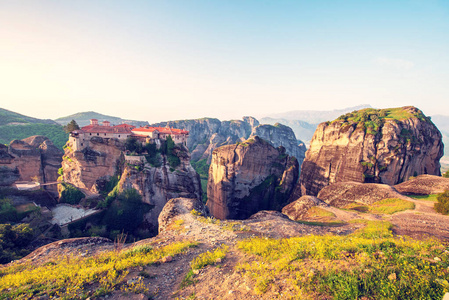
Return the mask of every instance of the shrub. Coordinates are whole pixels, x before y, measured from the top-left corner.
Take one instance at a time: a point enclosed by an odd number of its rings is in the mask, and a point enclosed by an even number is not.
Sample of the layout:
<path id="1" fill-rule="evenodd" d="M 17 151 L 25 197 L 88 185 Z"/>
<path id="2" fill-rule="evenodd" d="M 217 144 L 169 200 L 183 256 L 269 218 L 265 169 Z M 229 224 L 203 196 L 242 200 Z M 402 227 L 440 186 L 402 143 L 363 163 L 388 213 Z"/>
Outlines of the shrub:
<path id="1" fill-rule="evenodd" d="M 442 214 L 447 215 L 449 214 L 449 190 L 446 190 L 446 191 L 440 194 L 438 194 L 437 199 L 437 203 L 434 204 L 434 209 L 438 212 Z"/>
<path id="2" fill-rule="evenodd" d="M 62 188 L 61 195 L 59 201 L 59 202 L 64 203 L 73 204 L 71 205 L 79 204 L 79 203 L 85 196 L 80 190 L 73 186 L 69 184 L 65 183 L 61 183 Z"/>

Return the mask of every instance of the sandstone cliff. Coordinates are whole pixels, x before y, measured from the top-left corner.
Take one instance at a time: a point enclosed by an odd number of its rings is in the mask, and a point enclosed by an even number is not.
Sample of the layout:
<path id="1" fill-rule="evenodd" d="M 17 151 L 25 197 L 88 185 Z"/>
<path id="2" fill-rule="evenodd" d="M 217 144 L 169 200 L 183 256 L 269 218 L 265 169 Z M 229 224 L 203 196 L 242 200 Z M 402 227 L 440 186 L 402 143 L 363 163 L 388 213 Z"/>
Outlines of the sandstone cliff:
<path id="1" fill-rule="evenodd" d="M 142 153 L 141 159 L 133 161 L 125 161 L 124 151 L 126 146 L 117 139 L 105 139 L 98 137 L 93 137 L 90 143 L 90 147 L 79 151 L 73 151 L 70 142 L 67 143 L 63 162 L 63 180 L 70 183 L 79 188 L 86 189 L 94 193 L 100 193 L 105 185 L 112 176 L 119 176 L 120 180 L 118 184 L 119 191 L 127 190 L 132 188 L 138 191 L 142 197 L 142 201 L 153 206 L 152 210 L 144 216 L 148 225 L 157 229 L 157 219 L 164 205 L 172 198 L 183 197 L 201 199 L 202 194 L 199 176 L 190 164 L 190 158 L 187 150 L 182 146 L 176 146 L 173 151 L 180 163 L 175 167 L 171 166 L 166 155 L 159 153 L 155 154 L 156 166 L 151 165 Z"/>
<path id="2" fill-rule="evenodd" d="M 137 169 L 132 166 L 127 166 L 121 176 L 119 184 L 120 190 L 135 188 L 142 196 L 144 202 L 154 207 L 145 215 L 145 220 L 156 232 L 158 227 L 158 217 L 166 203 L 171 199 L 180 197 L 195 199 L 200 202 L 202 198 L 202 193 L 199 175 L 190 164 L 188 156 L 181 159 L 181 164 L 174 170 L 170 170 L 169 164 L 165 163 L 159 167 L 153 167 L 147 163 L 142 169 Z"/>
<path id="3" fill-rule="evenodd" d="M 209 179 L 207 188 L 208 196 L 207 206 L 214 217 L 221 219 L 244 219 L 261 210 L 280 210 L 286 203 L 297 180 L 299 167 L 296 159 L 288 156 L 283 147 L 275 148 L 265 141 L 256 136 L 242 143 L 220 147 L 215 150 L 212 155 L 212 161 L 209 171 Z"/>
<path id="4" fill-rule="evenodd" d="M 100 137 L 95 137 L 91 139 L 89 148 L 85 148 L 81 151 L 73 151 L 70 140 L 66 145 L 62 163 L 63 171 L 63 180 L 79 188 L 86 189 L 94 193 L 98 193 L 98 186 L 104 179 L 121 173 L 124 162 L 123 152 L 125 149 L 123 143 L 116 139 L 104 139 Z"/>
<path id="5" fill-rule="evenodd" d="M 397 184 L 413 176 L 424 174 L 440 175 L 440 165 L 439 160 L 443 153 L 443 147 L 441 134 L 432 122 L 415 106 L 383 110 L 367 109 L 347 114 L 331 122 L 321 123 L 316 130 L 302 167 L 298 187 L 295 192 L 296 200 L 301 194 L 317 195 L 322 188 L 332 183 L 348 181 L 382 183 L 392 185 Z"/>
<path id="6" fill-rule="evenodd" d="M 297 141 L 293 132 L 289 127 L 278 124 L 274 126 L 268 125 L 260 125 L 258 120 L 252 117 L 246 116 L 242 120 L 222 121 L 211 118 L 207 118 L 188 120 L 171 121 L 154 124 L 151 126 L 169 126 L 174 128 L 185 129 L 189 131 L 189 137 L 187 145 L 191 153 L 192 161 L 205 160 L 207 164 L 211 164 L 212 153 L 217 147 L 234 144 L 247 139 L 251 136 L 257 135 L 262 138 L 268 141 L 275 147 L 284 146 L 288 154 L 297 158 L 301 164 L 306 150 L 303 141 Z"/>
<path id="7" fill-rule="evenodd" d="M 61 165 L 63 152 L 59 149 L 47 138 L 43 136 L 33 136 L 22 140 L 13 140 L 10 144 L 8 148 L 4 146 L 0 148 L 0 171 L 4 177 L 0 181 L 0 185 L 11 185 L 15 180 L 30 181 L 36 179 L 41 183 L 55 182 L 58 176 L 57 172 Z M 56 185 L 51 186 L 47 186 L 44 188 L 57 194 Z"/>
<path id="8" fill-rule="evenodd" d="M 274 125 L 260 125 L 253 128 L 250 138 L 256 136 L 258 136 L 263 139 L 269 142 L 275 147 L 283 146 L 286 150 L 286 153 L 290 155 L 295 157 L 298 161 L 299 165 L 301 165 L 304 159 L 306 150 L 304 143 L 297 144 L 298 142 L 293 131 L 290 127 L 277 123 Z"/>

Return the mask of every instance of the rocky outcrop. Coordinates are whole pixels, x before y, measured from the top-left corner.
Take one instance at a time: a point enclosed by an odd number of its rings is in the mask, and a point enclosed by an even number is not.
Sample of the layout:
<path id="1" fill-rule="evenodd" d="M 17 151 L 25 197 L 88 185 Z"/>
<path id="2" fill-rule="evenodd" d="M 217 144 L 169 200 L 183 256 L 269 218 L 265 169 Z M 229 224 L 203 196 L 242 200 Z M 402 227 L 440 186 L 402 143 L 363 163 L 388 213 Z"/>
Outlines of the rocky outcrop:
<path id="1" fill-rule="evenodd" d="M 164 164 L 160 167 L 153 167 L 147 164 L 142 170 L 138 170 L 131 166 L 126 168 L 122 174 L 119 184 L 120 190 L 135 188 L 142 196 L 144 202 L 153 206 L 150 212 L 145 215 L 145 221 L 153 228 L 157 228 L 158 224 L 157 220 L 162 210 L 170 199 L 182 197 L 196 199 L 201 202 L 202 194 L 201 185 L 199 176 L 190 164 L 188 159 L 181 159 L 181 165 L 174 170 L 170 170 L 169 164 Z"/>
<path id="2" fill-rule="evenodd" d="M 166 231 L 169 227 L 170 224 L 180 216 L 189 213 L 193 210 L 197 211 L 200 215 L 207 216 L 207 210 L 203 203 L 199 200 L 195 198 L 176 198 L 170 200 L 166 203 L 158 217 L 159 229 L 159 233 Z"/>
<path id="3" fill-rule="evenodd" d="M 286 153 L 290 155 L 295 157 L 298 161 L 299 165 L 301 165 L 304 159 L 306 150 L 304 143 L 297 144 L 298 142 L 293 131 L 290 127 L 277 123 L 274 125 L 260 125 L 253 128 L 250 138 L 256 136 L 258 136 L 263 139 L 269 142 L 275 147 L 283 146 L 286 150 Z"/>
<path id="4" fill-rule="evenodd" d="M 282 209 L 282 213 L 289 217 L 293 221 L 302 220 L 306 217 L 308 212 L 310 208 L 317 206 L 328 206 L 324 202 L 316 197 L 306 195 L 293 202 L 287 205 Z"/>
<path id="5" fill-rule="evenodd" d="M 73 151 L 70 142 L 67 143 L 63 163 L 63 180 L 70 183 L 79 188 L 88 190 L 93 193 L 100 193 L 112 176 L 119 176 L 120 180 L 118 184 L 119 191 L 133 189 L 137 190 L 142 197 L 143 202 L 153 207 L 144 217 L 145 224 L 149 226 L 150 231 L 157 231 L 157 219 L 164 206 L 170 199 L 181 197 L 201 199 L 202 194 L 199 176 L 190 164 L 190 157 L 188 151 L 182 146 L 176 146 L 173 151 L 179 160 L 179 165 L 172 167 L 166 154 L 157 153 L 159 163 L 155 167 L 146 161 L 144 156 L 134 161 L 125 161 L 124 151 L 126 146 L 117 139 L 106 139 L 95 137 L 90 140 L 90 146 L 80 151 Z"/>
<path id="6" fill-rule="evenodd" d="M 306 149 L 303 142 L 297 141 L 293 132 L 289 127 L 278 124 L 274 126 L 268 125 L 260 125 L 258 120 L 252 117 L 246 116 L 243 120 L 221 121 L 217 119 L 207 118 L 188 120 L 171 121 L 154 124 L 151 126 L 168 126 L 180 129 L 185 129 L 189 131 L 189 137 L 187 145 L 191 153 L 191 160 L 196 161 L 205 159 L 207 164 L 211 164 L 212 154 L 215 149 L 222 146 L 234 144 L 245 140 L 252 136 L 256 135 L 268 141 L 275 147 L 284 146 L 288 154 L 297 158 L 301 164 Z"/>
<path id="7" fill-rule="evenodd" d="M 31 181 L 36 179 L 42 184 L 56 181 L 58 176 L 57 172 L 61 165 L 63 152 L 59 149 L 47 138 L 43 136 L 33 136 L 22 140 L 13 140 L 8 147 L 2 146 L 0 149 L 0 171 L 3 175 L 0 181 L 0 185 L 12 185 L 16 180 L 27 181 Z M 57 194 L 56 185 L 44 187 L 48 190 Z"/>
<path id="8" fill-rule="evenodd" d="M 90 147 L 85 148 L 81 151 L 73 151 L 70 141 L 66 144 L 62 165 L 63 169 L 63 180 L 79 188 L 85 189 L 95 193 L 98 192 L 97 184 L 101 184 L 104 179 L 121 173 L 124 163 L 124 158 L 123 154 L 124 146 L 118 139 L 104 139 L 100 137 L 95 137 L 90 140 Z"/>
<path id="9" fill-rule="evenodd" d="M 283 147 L 275 148 L 265 141 L 256 136 L 242 143 L 225 146 L 215 149 L 212 155 L 212 161 L 209 171 L 209 178 L 207 190 L 208 197 L 207 206 L 214 217 L 221 219 L 244 219 L 261 210 L 279 210 L 285 205 L 298 178 L 298 163 L 296 159 L 287 155 Z"/>
<path id="10" fill-rule="evenodd" d="M 443 147 L 441 134 L 432 122 L 415 106 L 383 110 L 367 109 L 347 114 L 331 122 L 321 123 L 317 128 L 302 166 L 298 189 L 302 195 L 317 195 L 322 188 L 333 183 L 351 181 L 363 183 L 382 183 L 393 185 L 400 183 L 412 176 L 423 174 L 440 175 L 440 165 L 439 160 L 443 153 Z"/>
<path id="11" fill-rule="evenodd" d="M 421 175 L 404 182 L 394 186 L 397 191 L 403 194 L 410 195 L 426 195 L 442 193 L 447 190 L 449 190 L 449 178 L 440 177 L 440 176 L 425 175 Z"/>
<path id="12" fill-rule="evenodd" d="M 318 195 L 318 198 L 333 206 L 339 207 L 343 207 L 351 203 L 355 202 L 367 205 L 384 199 L 391 198 L 407 199 L 408 198 L 397 192 L 396 189 L 388 185 L 370 183 L 364 184 L 356 182 L 340 182 L 327 186 L 320 191 Z"/>

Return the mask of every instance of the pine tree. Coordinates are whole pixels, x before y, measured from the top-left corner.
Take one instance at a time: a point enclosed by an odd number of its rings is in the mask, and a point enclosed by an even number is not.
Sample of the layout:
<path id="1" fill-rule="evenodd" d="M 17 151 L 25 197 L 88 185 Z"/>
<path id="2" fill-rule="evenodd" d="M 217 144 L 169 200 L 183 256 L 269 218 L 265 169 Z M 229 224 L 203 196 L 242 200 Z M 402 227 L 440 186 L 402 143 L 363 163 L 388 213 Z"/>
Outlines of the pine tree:
<path id="1" fill-rule="evenodd" d="M 64 131 L 68 133 L 72 132 L 72 131 L 80 129 L 79 125 L 77 124 L 75 120 L 73 120 L 70 122 L 65 126 L 64 127 Z"/>

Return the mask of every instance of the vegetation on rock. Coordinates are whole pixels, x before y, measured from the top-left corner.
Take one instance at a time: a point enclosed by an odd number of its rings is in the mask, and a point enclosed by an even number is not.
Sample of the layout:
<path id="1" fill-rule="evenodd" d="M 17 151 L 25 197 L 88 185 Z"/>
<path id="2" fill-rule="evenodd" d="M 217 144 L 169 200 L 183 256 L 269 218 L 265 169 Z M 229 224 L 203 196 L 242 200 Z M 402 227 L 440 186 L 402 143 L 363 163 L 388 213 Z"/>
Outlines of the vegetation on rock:
<path id="1" fill-rule="evenodd" d="M 348 236 L 308 236 L 283 239 L 253 238 L 239 242 L 238 247 L 248 255 L 251 255 L 248 262 L 242 263 L 237 268 L 256 281 L 255 292 L 262 295 L 269 290 L 281 288 L 282 281 L 282 291 L 289 292 L 293 297 L 306 298 L 359 299 L 365 297 L 371 299 L 441 299 L 449 287 L 447 279 L 447 271 L 449 256 L 444 246 L 434 240 L 418 241 L 407 238 L 393 238 L 390 223 L 369 221 L 366 227 Z"/>
<path id="2" fill-rule="evenodd" d="M 62 182 L 61 184 L 60 182 L 61 188 L 59 202 L 64 203 L 73 204 L 71 205 L 79 204 L 79 203 L 85 196 L 79 189 L 70 184 Z"/>
<path id="3" fill-rule="evenodd" d="M 163 247 L 154 248 L 141 246 L 118 252 L 110 251 L 91 257 L 76 256 L 56 257 L 52 260 L 44 264 L 13 265 L 0 270 L 0 298 L 7 299 L 25 299 L 43 296 L 55 297 L 67 299 L 80 299 L 103 296 L 120 287 L 127 287 L 124 278 L 128 273 L 130 267 L 146 266 L 160 262 L 163 257 L 179 255 L 187 252 L 192 247 L 197 244 L 185 241 L 173 243 Z M 90 292 L 88 287 L 96 283 L 99 287 Z"/>

